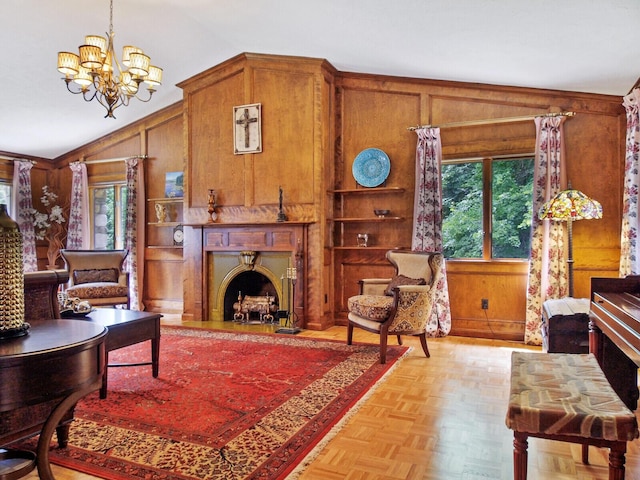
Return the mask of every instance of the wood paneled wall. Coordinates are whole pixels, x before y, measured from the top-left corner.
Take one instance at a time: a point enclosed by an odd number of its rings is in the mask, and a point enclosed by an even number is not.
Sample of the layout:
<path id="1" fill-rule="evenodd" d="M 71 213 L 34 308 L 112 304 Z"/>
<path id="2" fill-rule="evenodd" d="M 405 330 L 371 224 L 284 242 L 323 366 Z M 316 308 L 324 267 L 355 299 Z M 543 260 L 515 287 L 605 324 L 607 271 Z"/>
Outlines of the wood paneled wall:
<path id="1" fill-rule="evenodd" d="M 66 186 L 67 192 L 71 190 L 71 173 L 68 167 L 69 163 L 82 159 L 87 161 L 129 157 L 137 155 L 148 155 L 144 161 L 146 198 L 159 198 L 164 196 L 165 173 L 184 170 L 183 147 L 182 102 L 161 110 L 142 120 L 55 159 L 59 179 L 61 184 Z M 182 313 L 182 251 L 174 248 L 158 248 L 146 246 L 144 262 L 145 273 L 142 297 L 146 310 L 173 313 Z M 87 167 L 90 183 L 111 182 L 126 182 L 126 171 L 124 161 L 119 162 L 88 164 Z M 155 221 L 154 204 L 147 202 L 147 218 L 140 220 L 146 223 Z M 160 233 L 148 225 L 145 237 L 153 243 L 153 239 Z M 171 235 L 170 229 L 164 234 Z"/>
<path id="2" fill-rule="evenodd" d="M 332 324 L 329 279 L 330 264 L 325 261 L 325 222 L 327 179 L 325 173 L 333 158 L 332 138 L 330 134 L 334 92 L 333 82 L 334 70 L 326 61 L 319 59 L 250 54 L 242 54 L 179 84 L 184 91 L 186 181 L 185 196 L 185 222 L 198 225 L 207 222 L 207 191 L 214 188 L 217 193 L 217 223 L 271 223 L 277 221 L 279 206 L 279 188 L 283 189 L 283 210 L 289 221 L 309 223 L 307 251 L 308 269 L 304 272 L 307 295 L 305 299 L 305 326 L 312 328 L 325 328 Z M 233 133 L 234 129 L 233 106 L 261 103 L 262 117 L 262 152 L 253 154 L 234 154 Z M 187 237 L 185 245 L 186 270 L 201 278 L 205 275 L 204 268 L 196 259 L 202 254 L 198 239 Z M 206 314 L 199 298 L 194 298 L 185 282 L 185 318 L 205 319 Z M 199 230 L 188 229 L 188 236 Z"/>
<path id="3" fill-rule="evenodd" d="M 346 320 L 346 298 L 357 290 L 357 278 L 390 274 L 382 249 L 355 250 L 334 248 L 343 234 L 350 239 L 362 226 L 337 227 L 332 221 L 340 204 L 331 190 L 357 188 L 350 169 L 354 158 L 364 148 L 379 147 L 389 155 L 392 166 L 387 185 L 403 188 L 402 193 L 368 197 L 351 205 L 359 216 L 369 215 L 372 208 L 389 208 L 404 220 L 388 225 L 381 223 L 369 227 L 378 245 L 410 246 L 413 208 L 416 135 L 406 128 L 420 124 L 439 124 L 565 111 L 577 112 L 565 125 L 568 176 L 573 186 L 603 203 L 604 220 L 574 223 L 575 296 L 588 296 L 591 276 L 617 276 L 624 159 L 625 115 L 619 97 L 589 94 L 338 72 L 323 59 L 242 54 L 181 83 L 184 101 L 55 160 L 58 168 L 81 157 L 99 158 L 147 153 L 147 195 L 158 196 L 166 171 L 186 170 L 185 223 L 201 224 L 207 221 L 207 189 L 217 189 L 219 222 L 273 222 L 278 212 L 278 188 L 283 187 L 285 213 L 293 220 L 309 223 L 308 311 L 307 328 L 323 328 Z M 450 261 L 447 265 L 454 334 L 515 339 L 523 338 L 527 264 L 513 261 Z M 148 249 L 145 263 L 148 273 L 144 297 L 153 309 L 184 308 L 185 318 L 202 318 L 202 310 L 189 283 L 202 266 L 193 263 L 194 253 L 201 254 L 202 242 L 186 239 L 183 259 L 174 250 Z M 534 152 L 535 129 L 533 122 L 441 129 L 445 159 Z M 233 155 L 232 107 L 252 103 L 262 104 L 263 152 L 259 154 Z M 91 173 L 106 178 L 117 173 L 96 168 Z M 183 260 L 183 276 L 176 278 L 174 267 Z M 480 298 L 489 298 L 489 310 L 480 309 Z M 185 279 L 182 298 L 177 283 Z"/>
<path id="4" fill-rule="evenodd" d="M 372 208 L 383 202 L 409 219 L 394 227 L 398 247 L 410 246 L 416 136 L 406 128 L 420 124 L 444 125 L 441 131 L 444 159 L 453 159 L 533 153 L 535 148 L 535 127 L 533 121 L 515 123 L 445 128 L 446 124 L 475 120 L 484 120 L 567 111 L 576 112 L 576 116 L 565 122 L 566 153 L 568 177 L 573 186 L 601 202 L 605 213 L 603 220 L 576 222 L 574 228 L 575 296 L 589 297 L 591 276 L 617 276 L 624 159 L 625 119 L 620 97 L 566 92 L 353 74 L 339 74 L 336 81 L 341 107 L 337 130 L 341 147 L 336 164 L 336 183 L 339 188 L 355 188 L 351 170 L 353 159 L 364 148 L 377 147 L 388 153 L 391 160 L 391 171 L 387 184 L 405 189 L 401 205 L 382 198 L 372 204 Z M 449 260 L 447 266 L 453 324 L 452 334 L 521 340 L 523 336 L 527 279 L 526 262 Z M 344 324 L 346 316 L 346 299 L 357 291 L 357 278 L 376 276 L 386 272 L 381 262 L 384 252 L 338 251 L 335 258 L 335 278 L 341 282 L 335 304 L 337 321 Z M 489 299 L 489 310 L 481 310 L 482 298 Z"/>

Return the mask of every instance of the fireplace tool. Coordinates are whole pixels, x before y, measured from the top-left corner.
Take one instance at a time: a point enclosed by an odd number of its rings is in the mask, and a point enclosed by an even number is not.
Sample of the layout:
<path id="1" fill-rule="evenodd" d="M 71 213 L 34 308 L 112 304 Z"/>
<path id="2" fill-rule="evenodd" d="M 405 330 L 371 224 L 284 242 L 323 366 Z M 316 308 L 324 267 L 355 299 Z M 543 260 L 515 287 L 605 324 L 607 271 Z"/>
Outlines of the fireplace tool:
<path id="1" fill-rule="evenodd" d="M 297 279 L 297 269 L 294 267 L 288 267 L 286 271 L 286 275 L 288 286 L 288 311 L 277 313 L 287 315 L 283 318 L 286 318 L 284 327 L 277 329 L 274 333 L 293 334 L 297 334 L 302 330 L 296 326 L 295 299 L 295 287 Z M 284 282 L 284 276 L 280 279 Z"/>

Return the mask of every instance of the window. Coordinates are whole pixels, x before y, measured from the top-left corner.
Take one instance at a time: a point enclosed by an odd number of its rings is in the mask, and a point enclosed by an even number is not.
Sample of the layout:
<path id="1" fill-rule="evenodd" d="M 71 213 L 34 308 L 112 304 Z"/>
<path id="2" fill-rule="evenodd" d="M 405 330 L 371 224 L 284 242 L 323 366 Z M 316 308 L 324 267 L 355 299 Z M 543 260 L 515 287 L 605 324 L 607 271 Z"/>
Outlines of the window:
<path id="1" fill-rule="evenodd" d="M 90 206 L 92 213 L 90 222 L 91 224 L 91 247 L 95 249 L 106 250 L 124 248 L 124 239 L 126 216 L 126 207 L 127 191 L 126 184 L 122 183 L 116 184 L 89 186 L 90 198 Z"/>
<path id="2" fill-rule="evenodd" d="M 0 204 L 5 204 L 7 207 L 7 212 L 11 212 L 11 206 L 12 186 L 9 184 L 0 182 Z"/>
<path id="3" fill-rule="evenodd" d="M 443 214 L 443 248 L 446 258 L 481 258 L 485 260 L 503 258 L 528 259 L 530 247 L 530 229 L 531 225 L 534 160 L 532 156 L 513 158 L 488 158 L 467 160 L 445 161 L 442 166 Z"/>

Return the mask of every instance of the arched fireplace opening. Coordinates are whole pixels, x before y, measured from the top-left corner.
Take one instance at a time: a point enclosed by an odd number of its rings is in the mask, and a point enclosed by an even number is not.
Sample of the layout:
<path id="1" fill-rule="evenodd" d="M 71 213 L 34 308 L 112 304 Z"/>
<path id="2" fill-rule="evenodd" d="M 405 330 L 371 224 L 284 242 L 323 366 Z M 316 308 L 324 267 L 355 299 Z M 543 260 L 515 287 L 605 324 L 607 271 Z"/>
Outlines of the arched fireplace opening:
<path id="1" fill-rule="evenodd" d="M 265 296 L 269 295 L 274 301 L 276 308 L 280 303 L 278 296 L 277 289 L 266 275 L 254 270 L 242 271 L 230 281 L 224 295 L 224 321 L 233 321 L 235 312 L 234 308 L 234 304 L 239 301 L 239 297 L 243 298 L 246 296 Z M 256 312 L 250 312 L 248 321 L 259 321 L 261 315 Z"/>

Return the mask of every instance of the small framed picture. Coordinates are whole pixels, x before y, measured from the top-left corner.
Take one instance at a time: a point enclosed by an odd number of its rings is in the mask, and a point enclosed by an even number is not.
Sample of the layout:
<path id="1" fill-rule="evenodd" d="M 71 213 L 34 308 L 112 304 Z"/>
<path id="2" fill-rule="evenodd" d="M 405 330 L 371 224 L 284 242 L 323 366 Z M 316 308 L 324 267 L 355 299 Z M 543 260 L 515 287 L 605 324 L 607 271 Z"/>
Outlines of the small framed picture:
<path id="1" fill-rule="evenodd" d="M 261 127 L 261 103 L 233 107 L 234 137 L 234 154 L 239 154 L 258 153 L 262 151 Z"/>
<path id="2" fill-rule="evenodd" d="M 169 198 L 184 197 L 184 175 L 182 171 L 177 172 L 167 172 L 165 178 L 165 197 Z"/>

